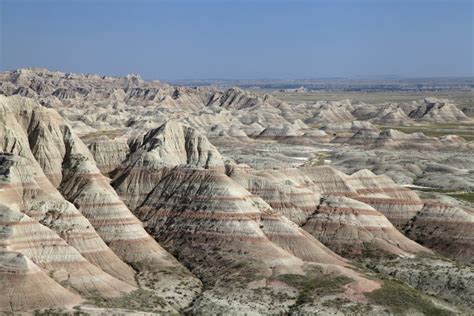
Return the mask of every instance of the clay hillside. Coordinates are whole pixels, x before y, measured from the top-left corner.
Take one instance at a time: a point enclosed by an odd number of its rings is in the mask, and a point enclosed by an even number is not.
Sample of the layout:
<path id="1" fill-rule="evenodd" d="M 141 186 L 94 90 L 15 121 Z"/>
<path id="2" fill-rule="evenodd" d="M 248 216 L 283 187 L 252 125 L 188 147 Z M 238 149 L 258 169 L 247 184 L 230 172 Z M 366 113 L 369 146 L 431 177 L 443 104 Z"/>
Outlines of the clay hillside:
<path id="1" fill-rule="evenodd" d="M 231 88 L 173 86 L 159 81 L 145 81 L 135 74 L 123 78 L 55 72 L 33 68 L 0 73 L 0 312 L 8 314 L 148 315 L 152 314 L 227 315 L 468 315 L 474 309 L 474 208 L 468 198 L 474 189 L 474 145 L 470 137 L 408 130 L 429 124 L 459 124 L 466 127 L 473 122 L 452 100 L 432 98 L 401 103 L 386 102 L 374 104 L 352 100 L 287 102 L 267 93 Z"/>

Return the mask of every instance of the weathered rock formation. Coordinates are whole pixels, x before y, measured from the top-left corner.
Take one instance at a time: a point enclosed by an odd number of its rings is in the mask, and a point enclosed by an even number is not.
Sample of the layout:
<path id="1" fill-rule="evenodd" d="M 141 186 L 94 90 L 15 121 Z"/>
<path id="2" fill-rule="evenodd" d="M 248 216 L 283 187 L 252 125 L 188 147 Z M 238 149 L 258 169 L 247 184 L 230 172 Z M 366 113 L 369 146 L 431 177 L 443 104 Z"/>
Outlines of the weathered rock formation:
<path id="1" fill-rule="evenodd" d="M 241 282 L 256 282 L 255 286 L 260 287 L 260 283 L 282 274 L 304 274 L 305 261 L 329 267 L 338 274 L 349 275 L 355 279 L 354 284 L 363 284 L 365 289 L 377 287 L 346 268 L 345 260 L 333 253 L 316 239 L 276 211 L 261 198 L 251 193 L 228 176 L 234 174 L 229 168 L 224 172 L 222 161 L 204 165 L 202 157 L 190 154 L 196 152 L 206 156 L 211 149 L 203 138 L 186 136 L 194 133 L 190 131 L 183 134 L 174 132 L 187 128 L 174 124 L 168 124 L 146 134 L 140 141 L 131 145 L 131 152 L 124 165 L 116 174 L 114 185 L 152 235 L 182 262 L 201 278 L 206 279 L 213 278 L 197 303 L 198 307 L 205 310 L 210 306 L 215 310 L 235 311 L 236 305 L 249 311 L 227 295 L 229 286 L 240 286 Z M 240 292 L 243 297 L 254 310 L 261 311 L 268 307 L 269 300 L 255 300 L 248 289 Z M 248 266 L 250 274 L 233 277 L 242 265 Z M 274 308 L 283 311 L 288 308 L 289 301 L 282 300 Z M 174 161 L 166 158 L 170 151 L 176 152 Z M 136 179 L 141 179 L 142 186 L 132 189 Z M 186 138 L 186 146 L 178 146 Z M 214 152 L 211 157 L 221 157 Z M 130 192 L 135 198 L 130 200 Z M 220 303 L 214 302 L 218 296 Z"/>
<path id="2" fill-rule="evenodd" d="M 375 131 L 361 130 L 353 134 L 349 137 L 343 137 L 339 136 L 332 141 L 335 143 L 345 143 L 353 145 L 362 145 L 366 147 L 392 149 L 413 149 L 429 151 L 434 151 L 460 149 L 466 149 L 469 145 L 462 137 L 454 135 L 448 135 L 440 137 L 430 137 L 420 132 L 408 134 L 394 129 L 389 129 L 379 132 Z"/>
<path id="3" fill-rule="evenodd" d="M 427 249 L 407 238 L 392 225 L 383 214 L 377 211 L 372 207 L 364 203 L 344 197 L 330 197 L 324 197 L 322 202 L 317 209 L 308 219 L 304 225 L 303 228 L 333 250 L 342 255 L 353 256 L 369 255 L 374 256 L 388 254 L 386 253 L 405 256 L 415 254 L 421 252 L 429 252 Z"/>
<path id="4" fill-rule="evenodd" d="M 412 104 L 415 108 L 411 110 L 408 114 L 409 117 L 415 120 L 432 122 L 437 123 L 445 123 L 456 122 L 469 121 L 470 119 L 459 109 L 451 102 L 449 100 L 432 98 L 428 98 L 417 102 L 413 102 Z"/>
<path id="5" fill-rule="evenodd" d="M 454 122 L 468 122 L 449 100 L 425 100 L 421 102 L 373 105 L 349 100 L 287 103 L 262 93 L 231 89 L 173 87 L 159 82 L 148 82 L 135 75 L 117 78 L 50 72 L 41 68 L 0 73 L 0 170 L 0 282 L 0 310 L 13 313 L 48 308 L 113 304 L 160 313 L 222 314 L 251 313 L 378 313 L 383 310 L 369 293 L 387 285 L 353 268 L 345 256 L 368 262 L 388 260 L 427 260 L 432 250 L 468 264 L 472 263 L 473 213 L 466 203 L 423 201 L 414 191 L 396 184 L 385 172 L 399 183 L 449 182 L 461 190 L 472 187 L 471 163 L 466 157 L 473 145 L 456 136 L 430 137 L 420 134 L 406 134 L 393 130 L 381 130 L 373 124 L 389 125 Z M 97 313 L 124 312 L 87 306 Z M 452 157 L 453 148 L 464 156 Z M 452 295 L 435 294 L 452 300 Z"/>
<path id="6" fill-rule="evenodd" d="M 464 262 L 473 263 L 474 253 L 474 249 L 472 241 L 474 237 L 474 211 L 467 207 L 450 205 L 436 201 L 426 201 L 423 207 L 403 228 L 404 233 L 409 237 L 417 242 L 441 253 L 449 257 Z"/>
<path id="7" fill-rule="evenodd" d="M 46 308 L 53 308 L 57 306 L 72 306 L 78 304 L 81 300 L 80 296 L 71 292 L 57 283 L 27 257 L 20 253 L 8 251 L 0 251 L 0 312 L 11 313 L 16 313 L 24 311 Z"/>
<path id="8" fill-rule="evenodd" d="M 155 276 L 164 275 L 171 288 L 171 292 L 175 292 L 173 279 L 194 282 L 194 278 L 147 234 L 140 223 L 120 200 L 104 176 L 99 172 L 88 149 L 54 111 L 43 108 L 34 102 L 20 97 L 0 97 L 0 151 L 4 153 L 0 159 L 2 163 L 0 201 L 4 205 L 0 213 L 4 232 L 1 250 L 20 253 L 51 274 L 53 279 L 86 297 L 91 296 L 114 297 L 123 295 L 136 289 L 135 272 L 127 263 L 138 267 L 141 274 L 156 270 Z M 194 288 L 176 292 L 170 303 L 179 310 L 191 302 Z M 175 268 L 176 273 L 161 273 L 159 269 Z M 45 299 L 44 307 L 50 306 L 52 302 Z M 58 193 L 57 186 L 63 194 Z M 67 202 L 64 197 L 75 204 Z"/>
<path id="9" fill-rule="evenodd" d="M 116 169 L 125 159 L 129 151 L 129 148 L 126 139 L 114 138 L 116 139 L 110 139 L 107 137 L 103 137 L 91 140 L 87 142 L 87 146 L 92 154 L 97 166 L 102 174 L 107 174 L 112 171 Z"/>

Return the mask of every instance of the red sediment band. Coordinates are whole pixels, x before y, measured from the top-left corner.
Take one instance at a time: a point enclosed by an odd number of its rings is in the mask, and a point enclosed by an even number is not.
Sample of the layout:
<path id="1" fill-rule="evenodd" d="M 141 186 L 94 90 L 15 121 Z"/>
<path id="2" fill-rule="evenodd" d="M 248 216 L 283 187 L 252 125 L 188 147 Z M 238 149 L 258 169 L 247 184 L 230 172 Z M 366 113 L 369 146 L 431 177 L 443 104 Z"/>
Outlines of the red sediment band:
<path id="1" fill-rule="evenodd" d="M 117 219 L 88 219 L 95 228 L 99 227 L 108 226 L 115 226 L 136 225 L 141 225 L 141 222 L 135 218 L 122 218 Z"/>
<path id="2" fill-rule="evenodd" d="M 406 223 L 407 220 L 412 218 L 412 216 L 403 214 L 401 215 L 384 214 L 390 222 L 392 222 L 393 225 L 395 221 L 400 221 L 404 223 Z"/>
<path id="3" fill-rule="evenodd" d="M 395 192 L 412 192 L 411 190 L 403 187 L 387 187 L 383 188 L 372 188 L 358 189 L 357 191 L 359 194 L 374 193 Z"/>
<path id="4" fill-rule="evenodd" d="M 199 196 L 201 195 L 175 195 L 173 196 L 180 197 L 186 197 L 195 201 L 207 201 L 211 200 L 224 201 L 243 201 L 247 199 L 253 198 L 256 196 L 252 195 L 232 196 L 222 196 L 212 195 L 214 196 L 205 195 Z"/>
<path id="5" fill-rule="evenodd" d="M 359 196 L 357 192 L 332 192 L 326 191 L 322 194 L 330 194 L 332 196 L 339 196 L 353 198 Z"/>
<path id="6" fill-rule="evenodd" d="M 424 205 L 427 206 L 442 207 L 447 208 L 452 207 L 452 206 L 435 201 L 430 201 L 424 200 Z"/>
<path id="7" fill-rule="evenodd" d="M 202 231 L 193 231 L 189 232 L 194 236 L 209 239 L 213 239 L 220 243 L 220 242 L 225 241 L 229 241 L 233 242 L 237 241 L 244 242 L 259 242 L 268 243 L 268 240 L 266 236 L 254 235 L 238 235 L 234 233 L 218 232 L 214 231 L 210 232 L 211 231 L 206 231 L 200 230 Z M 175 231 L 175 233 L 183 234 L 181 232 Z"/>
<path id="8" fill-rule="evenodd" d="M 325 182 L 314 182 L 316 183 L 298 184 L 294 186 L 297 188 L 309 188 L 314 187 L 324 189 L 333 189 L 335 190 L 340 189 L 338 190 L 342 189 L 345 191 L 333 191 L 335 192 L 348 193 L 357 194 L 357 192 L 351 191 L 352 190 L 348 187 L 343 186 L 332 183 L 331 185 L 325 185 Z M 326 182 L 329 183 L 331 182 Z"/>
<path id="9" fill-rule="evenodd" d="M 227 220 L 246 220 L 251 221 L 260 219 L 262 214 L 259 212 L 250 212 L 246 213 L 238 212 L 227 212 L 205 211 L 182 211 L 182 212 L 167 210 L 162 209 L 157 211 L 151 207 L 141 207 L 137 212 L 154 212 L 154 217 L 174 217 L 187 218 L 204 219 Z"/>
<path id="10" fill-rule="evenodd" d="M 172 201 L 166 201 L 168 202 L 159 203 L 158 206 L 151 204 L 148 206 L 140 207 L 149 210 L 154 210 L 163 209 L 170 210 L 177 209 L 195 212 L 196 210 L 196 204 L 200 206 L 200 204 L 194 203 L 197 201 L 189 201 L 186 203 L 180 203 Z M 207 213 L 212 212 L 218 212 L 224 210 L 226 210 L 222 212 L 229 213 L 250 213 L 248 212 L 244 212 L 240 211 L 241 207 L 238 205 L 230 203 L 231 204 L 219 207 L 214 206 L 210 207 L 206 206 Z M 205 200 L 206 203 L 212 202 L 212 200 Z"/>
<path id="11" fill-rule="evenodd" d="M 160 169 L 144 167 L 139 167 L 135 166 L 126 174 L 129 175 L 138 175 L 143 173 L 147 175 L 161 175 L 163 174 L 164 168 L 162 170 L 160 167 Z"/>
<path id="12" fill-rule="evenodd" d="M 323 184 L 329 183 L 335 185 L 336 185 L 341 182 L 339 182 L 336 178 L 336 180 L 326 180 L 328 181 L 320 180 L 313 180 L 309 183 L 310 185 L 312 184 L 316 184 L 325 183 Z"/>
<path id="13" fill-rule="evenodd" d="M 3 183 L 0 183 L 0 189 L 4 189 L 6 188 L 11 189 L 22 188 L 22 184 Z"/>
<path id="14" fill-rule="evenodd" d="M 269 221 L 280 221 L 281 219 L 281 215 L 277 214 L 265 214 L 261 216 L 261 220 L 264 221 L 264 220 Z"/>
<path id="15" fill-rule="evenodd" d="M 178 170 L 172 170 L 177 166 L 168 166 L 164 165 L 162 166 L 145 167 L 139 166 L 135 166 L 130 170 L 129 174 L 136 174 L 144 172 L 147 174 L 162 174 L 164 170 L 165 172 L 169 172 L 175 175 L 186 175 L 195 173 L 203 176 L 210 175 L 215 175 L 220 176 L 225 166 L 212 166 L 205 169 L 196 167 L 197 168 L 181 168 Z"/>
<path id="16" fill-rule="evenodd" d="M 470 209 L 467 207 L 466 207 L 459 205 L 451 205 L 445 204 L 435 200 L 423 200 L 425 206 L 431 206 L 448 208 L 452 208 L 454 207 L 469 211 Z M 471 211 L 474 211 L 472 208 Z"/>
<path id="17" fill-rule="evenodd" d="M 77 258 L 77 260 L 67 261 L 52 261 L 37 263 L 35 264 L 37 265 L 44 268 L 45 266 L 49 269 L 53 267 L 56 267 L 65 268 L 66 266 L 81 267 L 81 269 L 84 264 L 88 265 L 90 264 L 89 262 L 81 258 Z M 66 267 L 70 269 L 72 268 L 70 267 Z"/>
<path id="18" fill-rule="evenodd" d="M 337 229 L 330 231 L 331 235 L 338 235 L 337 231 L 343 226 L 349 227 L 353 227 L 357 230 L 362 230 L 376 233 L 381 231 L 385 232 L 396 231 L 396 229 L 392 225 L 380 226 L 363 225 L 359 225 L 348 223 L 334 222 L 321 220 L 317 219 L 319 220 L 315 224 L 311 223 L 310 226 L 323 227 L 325 232 L 330 228 L 334 227 Z M 324 232 L 319 228 L 311 232 L 320 234 Z M 354 241 L 356 239 L 352 238 L 350 240 Z"/>
<path id="19" fill-rule="evenodd" d="M 331 213 L 344 213 L 348 214 L 351 213 L 355 215 L 363 215 L 380 216 L 384 216 L 383 214 L 374 210 L 357 208 L 341 207 L 321 206 L 320 206 L 318 209 L 318 212 Z"/>
<path id="20" fill-rule="evenodd" d="M 267 192 L 272 193 L 278 190 L 278 188 L 277 187 L 269 188 L 249 188 L 248 190 L 255 194 L 256 192 L 259 196 L 260 194 L 257 193 Z M 294 191 L 290 191 L 286 193 L 290 196 L 302 196 L 309 195 L 311 196 L 318 195 L 318 193 L 310 191 L 311 192 L 302 192 Z"/>
<path id="21" fill-rule="evenodd" d="M 402 199 L 397 199 L 383 198 L 363 197 L 359 196 L 354 199 L 370 204 L 384 204 L 405 205 L 422 205 L 425 203 L 421 200 L 417 201 Z"/>
<path id="22" fill-rule="evenodd" d="M 215 196 L 217 195 L 209 196 L 205 195 L 201 196 L 197 195 L 191 195 L 181 194 L 183 195 L 177 194 L 173 194 L 173 197 L 180 197 L 189 199 L 192 201 L 208 201 L 212 200 L 227 201 L 244 201 L 247 199 L 251 199 L 256 197 L 257 196 L 251 194 L 249 195 L 244 195 L 233 197 L 235 196 Z M 140 197 L 147 196 L 151 193 L 129 193 L 125 192 L 120 194 L 121 197 Z"/>

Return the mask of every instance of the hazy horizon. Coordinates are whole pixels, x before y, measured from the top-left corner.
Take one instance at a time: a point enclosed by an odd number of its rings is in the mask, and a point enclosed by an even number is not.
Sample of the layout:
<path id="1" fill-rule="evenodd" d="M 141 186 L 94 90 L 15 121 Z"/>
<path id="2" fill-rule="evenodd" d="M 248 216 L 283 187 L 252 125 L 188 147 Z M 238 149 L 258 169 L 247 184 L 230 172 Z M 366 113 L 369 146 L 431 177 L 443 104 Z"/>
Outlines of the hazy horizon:
<path id="1" fill-rule="evenodd" d="M 357 79 L 399 79 L 449 77 L 460 78 L 473 76 L 473 4 L 470 0 L 441 1 L 369 1 L 265 1 L 150 1 L 144 0 L 134 1 L 20 1 L 0 0 L 1 19 L 0 56 L 0 67 L 2 71 L 28 67 L 38 67 L 58 71 L 120 76 L 135 72 L 148 80 L 156 79 L 169 81 L 190 80 L 248 80 Z"/>

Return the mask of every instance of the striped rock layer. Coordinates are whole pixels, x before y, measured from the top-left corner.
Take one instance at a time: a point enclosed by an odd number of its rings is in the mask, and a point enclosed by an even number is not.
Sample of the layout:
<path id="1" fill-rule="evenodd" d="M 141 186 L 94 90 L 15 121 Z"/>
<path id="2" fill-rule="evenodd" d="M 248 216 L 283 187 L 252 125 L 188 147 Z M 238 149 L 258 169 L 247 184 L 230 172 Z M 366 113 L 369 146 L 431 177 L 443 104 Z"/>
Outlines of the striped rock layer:
<path id="1" fill-rule="evenodd" d="M 4 251 L 11 251 L 23 254 L 34 262 L 39 266 L 50 273 L 55 281 L 68 287 L 86 296 L 100 295 L 106 297 L 116 297 L 127 293 L 135 289 L 134 287 L 118 280 L 103 271 L 89 262 L 74 248 L 68 244 L 53 231 L 27 216 L 4 205 L 0 205 L 1 216 L 0 217 L 0 227 L 2 231 L 2 235 L 0 239 L 0 248 Z"/>
<path id="2" fill-rule="evenodd" d="M 72 306 L 81 302 L 81 297 L 73 293 L 62 286 L 51 278 L 41 269 L 27 257 L 21 253 L 9 251 L 0 250 L 0 312 L 15 313 L 28 310 L 32 310 L 44 308 L 53 308 L 57 306 Z"/>
<path id="3" fill-rule="evenodd" d="M 315 263 L 325 267 L 337 275 L 344 275 L 353 278 L 353 288 L 359 288 L 358 294 L 378 288 L 377 283 L 363 278 L 352 270 L 346 268 L 347 262 L 327 248 L 311 235 L 277 212 L 261 199 L 254 196 L 222 172 L 214 170 L 183 168 L 177 167 L 164 172 L 162 178 L 135 213 L 143 222 L 148 231 L 182 262 L 203 279 L 212 280 L 203 295 L 213 301 L 211 293 L 220 292 L 219 300 L 227 302 L 229 310 L 234 310 L 231 305 L 234 300 L 232 292 L 222 289 L 228 287 L 240 287 L 242 278 L 249 282 L 261 282 L 258 280 L 270 280 L 280 274 L 303 274 L 308 263 Z M 264 311 L 268 303 L 247 291 L 242 294 L 247 302 L 257 305 L 256 310 Z M 198 305 L 211 303 L 204 299 Z M 266 282 L 261 285 L 272 287 L 271 283 Z M 242 273 L 242 266 L 248 273 Z"/>
<path id="4" fill-rule="evenodd" d="M 303 228 L 330 248 L 340 254 L 350 256 L 363 255 L 368 253 L 372 255 L 388 253 L 398 255 L 408 255 L 423 252 L 430 252 L 430 251 L 411 240 L 406 237 L 391 224 L 384 215 L 368 205 L 358 201 L 345 197 L 328 196 L 324 197 L 316 212 L 310 216 L 304 225 Z"/>
<path id="5" fill-rule="evenodd" d="M 141 276 L 145 275 L 149 279 L 158 280 L 154 282 L 145 282 L 139 278 L 139 283 L 160 291 L 160 287 L 166 286 L 166 290 L 161 289 L 160 295 L 176 309 L 181 309 L 192 302 L 196 289 L 200 287 L 200 282 L 174 258 L 155 241 L 145 230 L 142 223 L 133 215 L 114 190 L 109 183 L 109 179 L 103 176 L 91 160 L 71 159 L 65 163 L 64 168 L 65 180 L 61 184 L 59 189 L 66 199 L 72 202 L 84 216 L 88 218 L 100 236 L 114 252 L 125 262 L 136 268 Z M 194 286 L 191 288 L 182 288 L 179 284 L 184 282 Z M 167 293 L 172 292 L 176 299 Z M 179 290 L 173 287 L 180 286 Z"/>
<path id="6" fill-rule="evenodd" d="M 377 175 L 367 170 L 361 170 L 349 176 L 328 166 L 306 167 L 291 169 L 257 171 L 246 168 L 233 168 L 235 176 L 231 175 L 240 183 L 252 184 L 252 177 L 264 175 L 267 180 L 271 179 L 274 184 L 264 186 L 260 191 L 275 191 L 276 184 L 285 186 L 290 185 L 296 188 L 309 190 L 316 194 L 332 197 L 346 197 L 346 205 L 338 205 L 347 209 L 351 209 L 354 203 L 360 202 L 364 205 L 363 209 L 373 209 L 382 214 L 400 231 L 413 240 L 433 250 L 438 251 L 454 259 L 463 261 L 470 260 L 472 251 L 472 208 L 426 202 L 420 199 L 416 193 L 409 189 L 395 184 L 392 179 L 384 175 Z M 396 245 L 399 249 L 395 251 L 390 247 L 386 247 L 379 243 L 369 247 L 395 254 L 426 252 L 425 248 L 413 245 L 407 238 L 401 239 L 398 234 L 384 234 L 389 244 Z M 288 213 L 299 214 L 290 218 L 300 225 L 304 225 L 309 217 L 318 207 L 316 200 L 304 195 L 308 207 L 304 213 L 301 208 L 295 212 L 287 211 L 295 208 L 296 203 L 286 205 L 282 208 L 274 208 L 286 216 Z M 263 199 L 274 204 L 278 204 L 271 198 L 279 195 L 272 192 L 271 196 L 267 193 L 262 195 Z M 325 244 L 338 253 L 343 253 L 337 248 L 331 248 L 331 244 Z M 315 236 L 322 241 L 321 232 L 317 232 Z M 363 222 L 359 222 L 359 227 L 364 227 Z M 284 205 L 286 200 L 282 199 Z"/>
<path id="7" fill-rule="evenodd" d="M 135 272 L 126 264 L 112 251 L 98 234 L 89 220 L 72 204 L 64 199 L 45 177 L 32 177 L 33 174 L 42 175 L 41 168 L 34 168 L 30 161 L 18 156 L 8 157 L 11 164 L 9 175 L 0 185 L 0 201 L 17 209 L 55 232 L 70 245 L 80 252 L 83 257 L 107 273 L 132 285 L 136 284 L 134 278 Z"/>
<path id="8" fill-rule="evenodd" d="M 464 262 L 473 264 L 474 260 L 474 245 L 472 241 L 474 240 L 474 209 L 461 206 L 449 205 L 435 201 L 426 201 L 423 207 L 410 222 L 406 224 L 403 228 L 404 233 L 409 237 L 419 243 L 451 258 Z"/>
<path id="9" fill-rule="evenodd" d="M 254 195 L 228 176 L 224 171 L 223 164 L 203 165 L 199 156 L 190 160 L 182 158 L 189 157 L 187 150 L 174 161 L 163 159 L 165 153 L 175 149 L 175 145 L 169 143 L 175 133 L 170 133 L 163 127 L 152 137 L 143 137 L 140 146 L 131 145 L 131 152 L 121 168 L 111 174 L 116 176 L 112 181 L 117 191 L 134 211 L 135 215 L 144 223 L 146 229 L 168 250 L 200 277 L 208 281 L 206 290 L 194 305 L 206 311 L 206 306 L 215 306 L 216 298 L 229 311 L 235 310 L 236 300 L 229 291 L 229 287 L 239 287 L 242 278 L 249 282 L 258 282 L 271 279 L 282 273 L 304 274 L 306 263 L 316 264 L 333 267 L 328 269 L 343 275 L 351 275 L 356 284 L 368 282 L 347 268 L 347 262 L 327 248 L 316 239 L 276 211 L 259 196 Z M 270 305 L 264 300 L 256 300 L 252 293 L 246 289 L 242 295 L 258 310 L 264 311 Z M 377 284 L 370 281 L 364 286 L 353 286 L 363 291 L 377 288 Z M 188 143 L 189 148 L 195 148 L 204 142 L 197 138 L 191 138 Z M 163 139 L 163 134 L 171 134 L 165 142 L 156 140 Z M 277 306 L 277 310 L 285 311 L 285 306 Z M 288 301 L 284 300 L 280 304 L 288 306 Z M 243 273 L 242 266 L 246 267 L 247 273 Z M 197 153 L 207 153 L 199 149 Z M 220 296 L 216 297 L 218 291 Z"/>
<path id="10" fill-rule="evenodd" d="M 113 186 L 122 199 L 131 210 L 135 209 L 143 202 L 149 192 L 151 192 L 156 183 L 162 176 L 162 169 L 166 167 L 180 166 L 187 167 L 196 167 L 217 170 L 224 170 L 224 165 L 222 157 L 215 147 L 203 136 L 197 133 L 194 129 L 175 122 L 168 122 L 157 128 L 151 130 L 141 137 L 136 137 L 130 141 L 130 151 L 125 161 L 115 170 L 111 172 Z"/>
<path id="11" fill-rule="evenodd" d="M 423 202 L 412 191 L 397 186 L 388 178 L 362 171 L 349 176 L 330 167 L 306 167 L 293 169 L 257 171 L 236 166 L 225 166 L 222 158 L 214 146 L 192 128 L 173 122 L 166 123 L 125 144 L 90 143 L 93 155 L 58 114 L 22 97 L 0 97 L 0 173 L 0 264 L 0 277 L 10 282 L 6 274 L 16 270 L 20 290 L 43 281 L 57 295 L 56 299 L 41 291 L 25 295 L 31 304 L 12 296 L 8 291 L 2 292 L 9 296 L 0 306 L 4 311 L 73 304 L 83 296 L 117 297 L 136 289 L 137 283 L 159 293 L 170 306 L 168 310 L 177 311 L 193 303 L 193 311 L 213 311 L 209 307 L 221 306 L 224 312 L 267 312 L 271 307 L 284 314 L 293 303 L 291 297 L 281 298 L 277 302 L 264 296 L 256 296 L 252 288 L 276 290 L 284 285 L 275 280 L 281 274 L 306 274 L 309 266 L 317 266 L 327 273 L 350 277 L 352 281 L 346 286 L 342 297 L 357 301 L 365 299 L 363 294 L 379 287 L 379 282 L 365 279 L 351 269 L 347 261 L 328 248 L 344 254 L 355 255 L 374 250 L 403 256 L 428 251 L 399 233 L 390 222 L 400 229 L 410 223 L 417 233 L 427 228 L 418 218 L 435 214 L 436 219 L 443 217 L 443 212 L 430 210 L 422 212 Z M 200 101 L 219 111 L 252 108 L 266 109 L 274 101 L 256 99 L 237 89 Z M 127 97 L 117 91 L 113 98 L 160 99 L 159 92 L 130 87 Z M 206 283 L 204 292 L 193 302 L 202 284 L 152 238 L 150 234 Z M 464 228 L 457 239 L 458 245 L 469 240 L 470 216 L 457 216 Z M 163 100 L 172 108 L 177 99 L 192 98 L 186 89 L 175 89 L 172 99 Z M 53 92 L 61 99 L 75 98 L 74 91 L 64 89 Z M 242 289 L 244 303 L 238 304 L 233 289 Z M 418 235 L 424 244 L 435 248 L 437 241 Z M 25 257 L 25 263 L 12 262 L 10 253 Z M 195 124 L 208 124 L 208 117 L 204 118 Z M 451 234 L 454 227 L 447 225 L 445 231 Z M 102 174 L 101 170 L 113 178 L 112 182 Z M 16 265 L 25 269 L 8 269 Z M 139 271 L 136 275 L 129 264 Z M 98 168 L 94 158 L 101 161 Z M 271 110 L 267 117 L 275 115 Z"/>
<path id="12" fill-rule="evenodd" d="M 270 257 L 269 261 L 283 261 L 288 256 L 269 241 L 265 231 L 272 235 L 275 240 L 283 236 L 291 236 L 297 239 L 309 239 L 319 247 L 324 248 L 321 244 L 303 233 L 297 226 L 275 212 L 262 200 L 256 200 L 248 191 L 241 187 L 223 173 L 210 170 L 188 169 L 181 169 L 177 168 L 169 171 L 157 185 L 146 201 L 136 210 L 136 214 L 141 218 L 148 227 L 152 227 L 155 236 L 169 244 L 179 241 L 179 236 L 174 234 L 173 227 L 167 228 L 171 223 L 180 229 L 177 234 L 185 233 L 187 228 L 192 229 L 192 223 L 202 219 L 202 225 L 191 231 L 190 237 L 200 239 L 202 235 L 209 243 L 217 237 L 217 242 L 229 239 L 229 244 L 233 243 L 237 236 L 242 236 L 236 239 L 243 245 L 248 242 L 248 250 L 256 255 L 261 251 L 268 252 Z M 343 260 L 326 249 L 323 249 L 319 262 L 341 264 Z M 173 224 L 176 220 L 190 223 L 181 225 Z M 288 245 L 287 249 L 291 252 L 292 246 Z M 262 250 L 257 248 L 262 244 Z M 269 247 L 270 251 L 263 249 Z"/>
<path id="13" fill-rule="evenodd" d="M 384 175 L 376 175 L 369 170 L 363 169 L 351 175 L 348 181 L 356 190 L 359 196 L 356 199 L 372 206 L 382 213 L 399 229 L 419 211 L 423 207 L 423 202 L 414 191 L 396 184 L 392 179 Z"/>
<path id="14" fill-rule="evenodd" d="M 120 138 L 110 139 L 105 136 L 97 139 L 85 140 L 89 149 L 92 154 L 97 166 L 101 173 L 105 175 L 114 170 L 124 161 L 129 151 L 128 142 L 124 139 Z"/>
<path id="15" fill-rule="evenodd" d="M 303 224 L 311 213 L 312 214 L 320 203 L 320 195 L 319 193 L 306 188 L 297 187 L 293 181 L 281 181 L 280 175 L 276 172 L 268 171 L 259 171 L 239 166 L 231 165 L 227 165 L 226 172 L 233 180 L 246 189 L 254 195 L 262 199 L 272 207 L 272 209 L 299 225 Z"/>
<path id="16" fill-rule="evenodd" d="M 331 249 L 340 254 L 353 256 L 366 254 L 370 251 L 377 251 L 381 254 L 409 255 L 419 252 L 428 252 L 428 250 L 412 241 L 399 232 L 386 217 L 371 206 L 345 196 L 359 198 L 358 194 L 366 194 L 384 199 L 389 199 L 387 193 L 395 197 L 404 197 L 410 194 L 410 190 L 403 188 L 403 195 L 392 187 L 388 188 L 381 180 L 388 181 L 384 178 L 377 179 L 375 175 L 360 171 L 353 179 L 338 171 L 328 167 L 311 169 L 305 168 L 303 173 L 298 169 L 270 171 L 258 171 L 247 168 L 229 167 L 228 172 L 232 178 L 246 187 L 254 194 L 260 194 L 260 197 L 272 206 L 274 210 L 294 221 Z M 325 195 L 321 201 L 321 193 Z"/>
<path id="17" fill-rule="evenodd" d="M 343 196 L 358 200 L 367 204 L 373 207 L 378 211 L 382 213 L 399 229 L 415 215 L 417 211 L 422 208 L 423 203 L 419 197 L 412 191 L 396 184 L 389 178 L 385 176 L 378 176 L 367 170 L 360 171 L 350 176 L 343 173 L 329 166 L 319 166 L 317 167 L 305 167 L 289 169 L 266 171 L 266 173 L 271 173 L 275 179 L 279 179 L 279 183 L 284 182 L 291 183 L 297 188 L 304 188 L 319 194 L 335 196 Z"/>
<path id="18" fill-rule="evenodd" d="M 182 280 L 199 283 L 195 278 L 145 232 L 142 225 L 121 201 L 104 176 L 99 172 L 88 149 L 56 112 L 44 108 L 25 98 L 0 96 L 0 146 L 2 167 L 0 200 L 5 206 L 0 213 L 4 217 L 8 233 L 4 237 L 2 248 L 20 253 L 42 268 L 50 272 L 50 276 L 84 296 L 117 297 L 136 289 L 135 271 L 128 265 L 137 263 L 141 274 L 156 271 L 154 279 L 159 279 L 160 269 L 172 269 L 162 279 L 169 284 L 167 288 L 174 292 L 173 288 Z M 181 308 L 192 300 L 193 295 L 184 289 L 174 303 L 176 308 Z M 164 289 L 162 295 L 168 295 Z M 51 303 L 45 301 L 45 307 Z"/>

